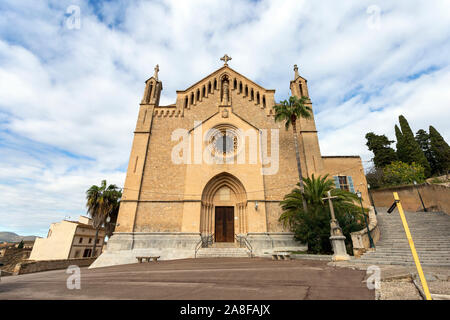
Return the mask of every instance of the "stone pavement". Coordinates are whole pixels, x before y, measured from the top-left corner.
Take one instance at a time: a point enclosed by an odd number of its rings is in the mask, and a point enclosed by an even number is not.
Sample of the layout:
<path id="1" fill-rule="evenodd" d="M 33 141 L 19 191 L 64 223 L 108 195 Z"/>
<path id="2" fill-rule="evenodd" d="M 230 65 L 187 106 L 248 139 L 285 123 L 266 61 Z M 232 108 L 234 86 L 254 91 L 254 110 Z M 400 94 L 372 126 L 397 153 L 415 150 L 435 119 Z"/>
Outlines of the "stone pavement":
<path id="1" fill-rule="evenodd" d="M 413 283 L 414 279 L 421 286 L 416 267 L 414 266 L 363 264 L 350 260 L 351 261 L 329 262 L 328 265 L 335 267 L 348 268 L 352 270 L 360 270 L 365 271 L 370 266 L 377 265 L 380 269 L 381 285 L 381 289 L 378 293 L 378 298 L 382 300 L 390 300 L 392 299 L 399 300 L 422 299 L 417 289 Z M 422 266 L 423 271 L 427 280 L 430 292 L 432 295 L 446 295 L 450 297 L 450 267 L 442 267 Z M 370 274 L 368 274 L 364 280 L 365 281 Z"/>
<path id="2" fill-rule="evenodd" d="M 325 261 L 299 260 L 283 261 L 274 261 L 262 258 L 203 258 L 165 261 L 117 266 L 94 269 L 81 268 L 81 290 L 68 290 L 66 284 L 69 275 L 63 270 L 52 271 L 16 276 L 2 277 L 0 284 L 0 299 L 173 299 L 208 300 L 275 299 L 292 300 L 315 299 L 375 299 L 375 291 L 368 289 L 363 281 L 367 273 L 363 271 L 331 266 Z"/>

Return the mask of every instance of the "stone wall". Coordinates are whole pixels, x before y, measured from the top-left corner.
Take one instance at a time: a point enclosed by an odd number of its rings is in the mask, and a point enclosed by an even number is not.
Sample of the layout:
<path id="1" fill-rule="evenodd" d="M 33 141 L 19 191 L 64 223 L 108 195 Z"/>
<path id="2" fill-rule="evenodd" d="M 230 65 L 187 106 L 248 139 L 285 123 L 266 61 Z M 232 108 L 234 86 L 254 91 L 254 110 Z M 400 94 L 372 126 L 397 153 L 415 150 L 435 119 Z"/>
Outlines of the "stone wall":
<path id="1" fill-rule="evenodd" d="M 14 270 L 15 265 L 29 258 L 31 250 L 32 249 L 29 249 L 7 248 L 5 252 L 5 256 L 1 257 L 0 262 L 4 265 L 0 267 L 2 271 L 11 272 Z"/>
<path id="2" fill-rule="evenodd" d="M 59 260 L 53 260 L 31 261 L 27 261 L 16 265 L 14 271 L 14 275 L 18 275 L 23 274 L 53 270 L 64 269 L 72 265 L 75 265 L 79 267 L 85 267 L 89 266 L 94 262 L 96 258 L 92 257 L 92 258 L 69 259 Z"/>
<path id="3" fill-rule="evenodd" d="M 365 226 L 362 230 L 355 232 L 351 233 L 351 237 L 353 248 L 353 253 L 355 257 L 359 257 L 366 251 L 370 250 L 370 241 L 367 229 Z M 374 244 L 376 244 L 380 238 L 380 232 L 375 213 L 373 207 L 370 207 L 369 214 L 369 226 L 370 234 L 373 240 Z"/>
<path id="4" fill-rule="evenodd" d="M 422 197 L 425 207 L 430 211 L 438 211 L 450 214 L 450 188 L 442 185 L 428 184 L 417 185 L 417 189 L 413 186 L 405 186 L 395 187 L 373 190 L 371 192 L 373 197 L 374 203 L 376 207 L 390 207 L 394 201 L 393 192 L 398 192 L 404 210 L 411 211 L 423 211 L 419 196 L 417 190 L 418 189 Z"/>

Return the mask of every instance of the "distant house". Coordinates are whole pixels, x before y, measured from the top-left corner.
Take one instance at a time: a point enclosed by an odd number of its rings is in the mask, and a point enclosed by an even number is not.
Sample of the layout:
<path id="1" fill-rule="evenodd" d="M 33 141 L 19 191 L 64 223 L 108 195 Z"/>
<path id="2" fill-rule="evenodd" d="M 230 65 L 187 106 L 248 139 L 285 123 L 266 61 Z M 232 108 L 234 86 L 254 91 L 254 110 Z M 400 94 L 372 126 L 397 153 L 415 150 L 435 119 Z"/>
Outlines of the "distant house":
<path id="1" fill-rule="evenodd" d="M 80 216 L 78 221 L 74 221 L 64 220 L 60 222 L 51 224 L 47 237 L 48 238 L 36 239 L 29 260 L 46 260 L 71 259 L 87 257 L 91 256 L 93 251 L 95 234 L 96 230 L 92 225 L 92 220 L 84 216 Z M 98 235 L 95 256 L 97 256 L 102 252 L 105 236 L 105 229 L 101 228 Z"/>

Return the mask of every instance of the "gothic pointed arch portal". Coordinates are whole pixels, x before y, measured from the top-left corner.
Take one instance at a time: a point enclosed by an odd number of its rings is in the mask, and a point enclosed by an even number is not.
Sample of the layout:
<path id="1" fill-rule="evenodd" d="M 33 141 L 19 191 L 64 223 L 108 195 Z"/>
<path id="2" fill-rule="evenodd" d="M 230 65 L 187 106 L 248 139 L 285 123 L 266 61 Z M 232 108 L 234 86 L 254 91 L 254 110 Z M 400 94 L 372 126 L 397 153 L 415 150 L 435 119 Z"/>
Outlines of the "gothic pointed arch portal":
<path id="1" fill-rule="evenodd" d="M 200 231 L 202 235 L 208 235 L 215 234 L 213 240 L 221 242 L 229 242 L 234 241 L 234 234 L 244 234 L 248 232 L 247 203 L 247 195 L 244 187 L 240 180 L 231 174 L 224 172 L 213 177 L 205 186 L 202 193 L 200 223 Z M 222 229 L 222 221 L 224 221 L 224 226 Z M 233 235 L 231 238 L 230 234 L 230 230 Z"/>

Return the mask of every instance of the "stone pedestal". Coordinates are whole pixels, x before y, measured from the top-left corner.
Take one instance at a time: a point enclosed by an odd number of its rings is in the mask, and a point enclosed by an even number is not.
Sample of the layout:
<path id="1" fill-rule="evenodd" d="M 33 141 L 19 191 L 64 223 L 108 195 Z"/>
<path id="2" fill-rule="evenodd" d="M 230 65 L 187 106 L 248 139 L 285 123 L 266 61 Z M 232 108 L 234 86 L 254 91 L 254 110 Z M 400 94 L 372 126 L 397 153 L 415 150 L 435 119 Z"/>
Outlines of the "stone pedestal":
<path id="1" fill-rule="evenodd" d="M 343 261 L 348 260 L 351 258 L 350 257 L 347 253 L 346 249 L 345 242 L 346 237 L 343 234 L 342 230 L 339 225 L 338 221 L 336 219 L 332 219 L 330 222 L 331 235 L 330 238 L 329 238 L 332 244 L 332 248 L 334 253 L 332 259 L 334 261 Z"/>
<path id="2" fill-rule="evenodd" d="M 329 238 L 332 244 L 333 251 L 334 253 L 332 259 L 334 261 L 341 261 L 350 260 L 350 256 L 348 255 L 346 250 L 345 241 L 346 237 L 342 235 L 334 235 Z"/>

